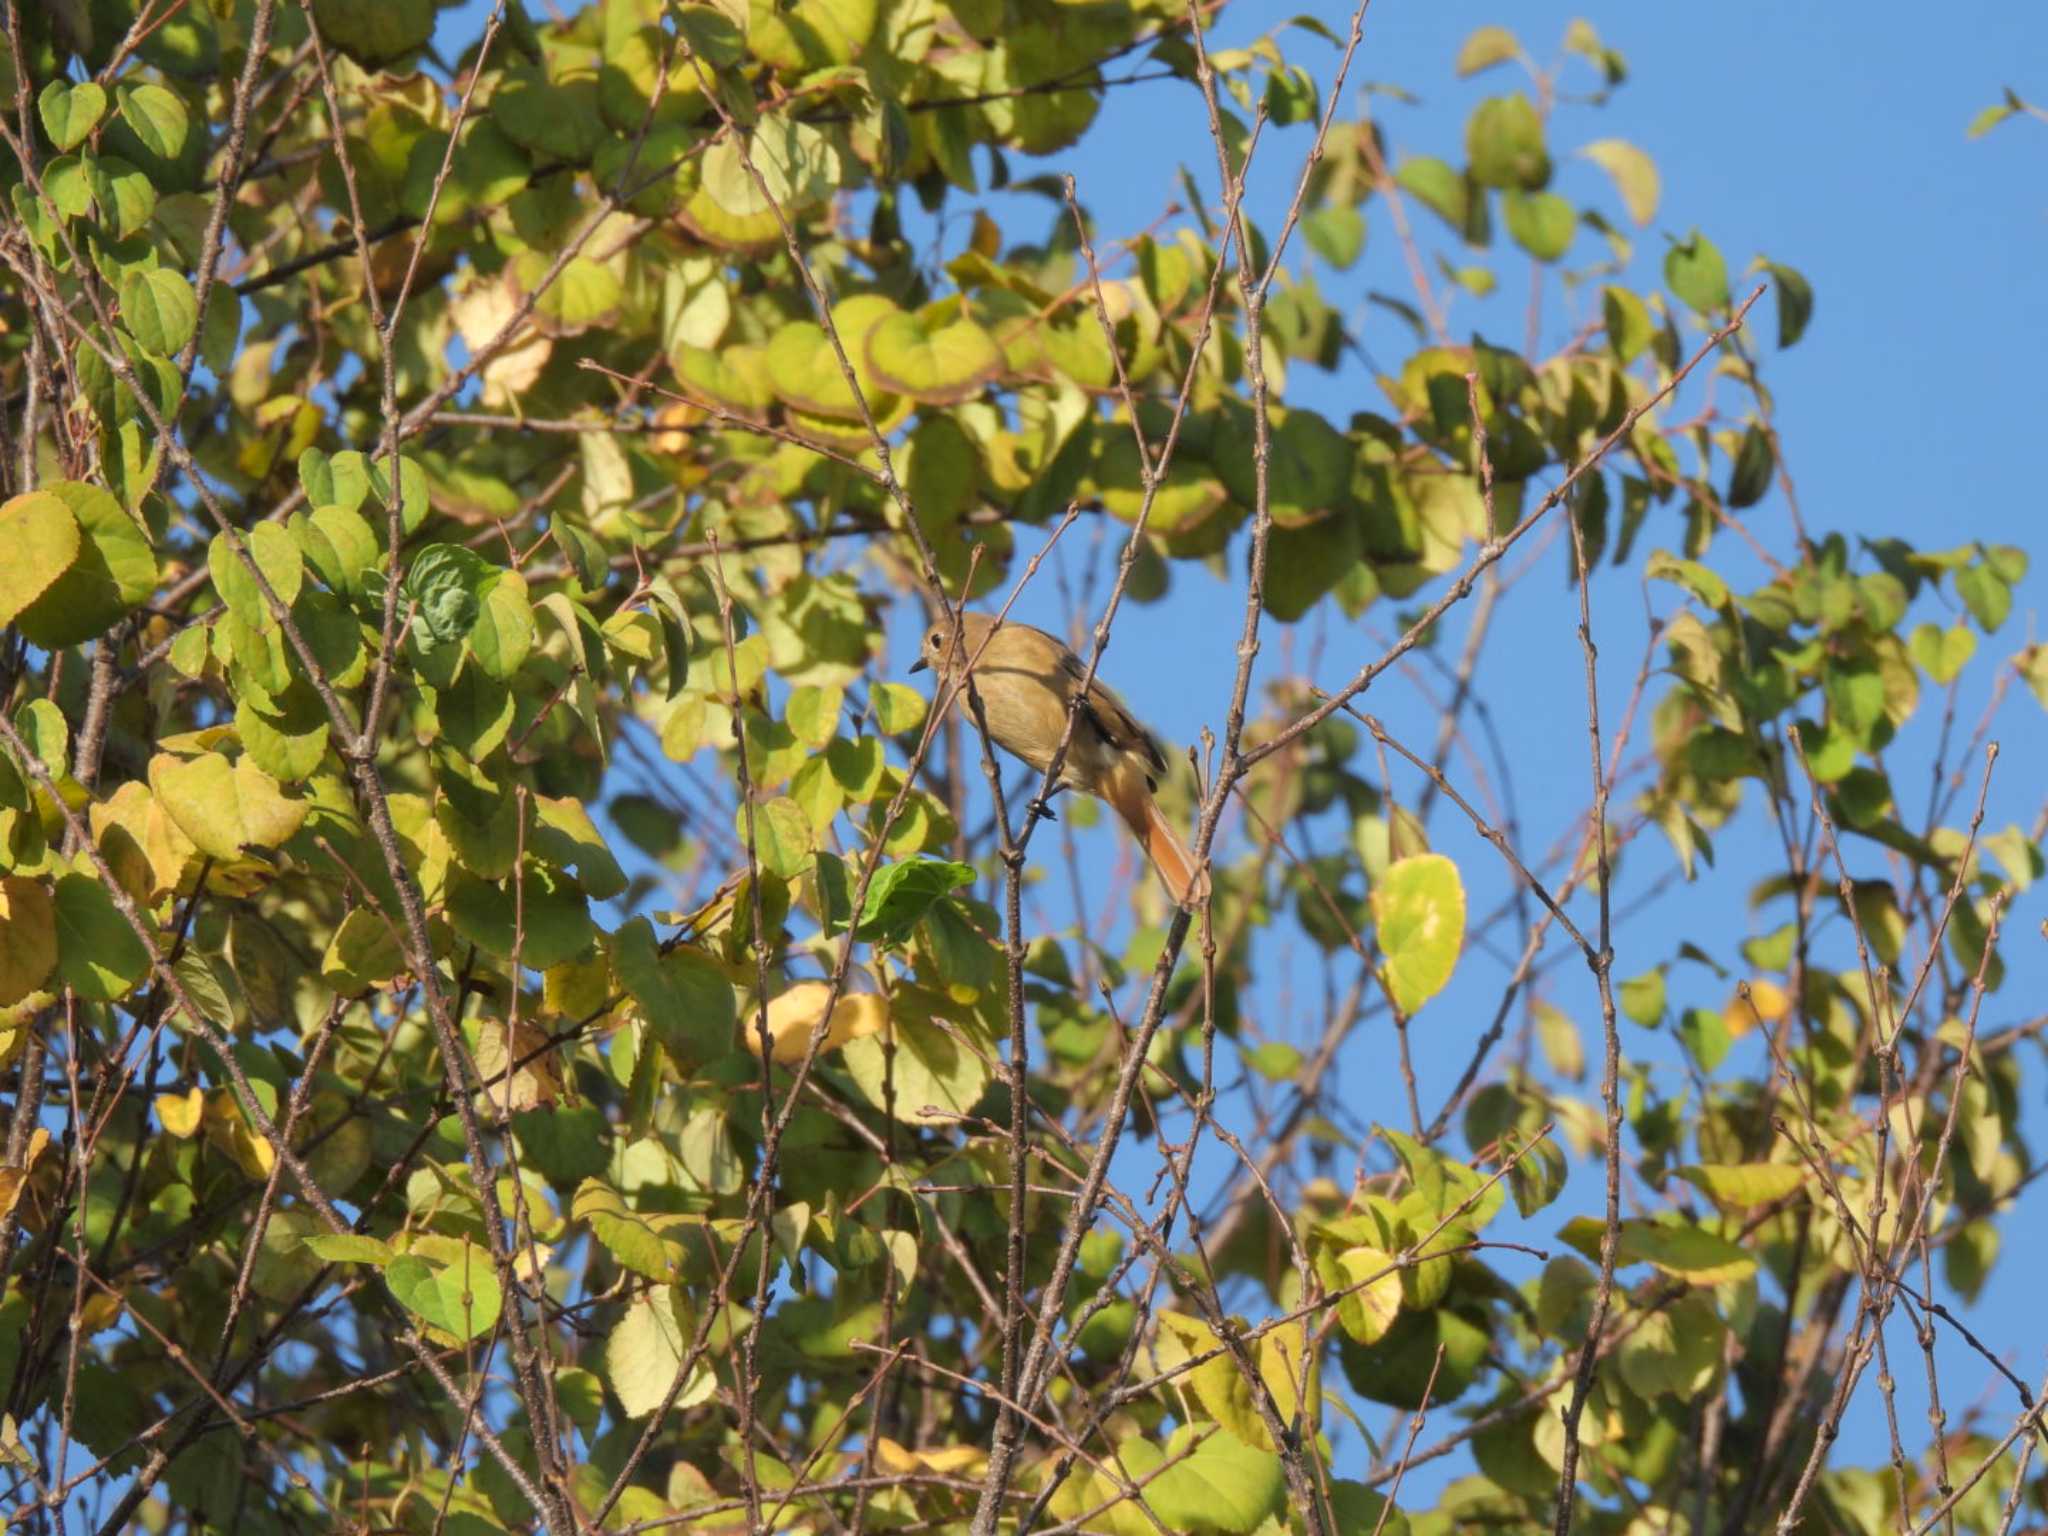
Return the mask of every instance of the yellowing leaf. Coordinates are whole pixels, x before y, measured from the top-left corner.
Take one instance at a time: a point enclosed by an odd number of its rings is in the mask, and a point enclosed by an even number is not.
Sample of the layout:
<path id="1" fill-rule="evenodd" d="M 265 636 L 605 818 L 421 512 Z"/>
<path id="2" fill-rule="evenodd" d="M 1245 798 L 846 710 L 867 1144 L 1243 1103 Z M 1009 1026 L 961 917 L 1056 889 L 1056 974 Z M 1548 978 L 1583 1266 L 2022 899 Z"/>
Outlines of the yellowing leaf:
<path id="1" fill-rule="evenodd" d="M 1489 25 L 1480 27 L 1470 34 L 1461 46 L 1455 61 L 1456 72 L 1461 77 L 1467 77 L 1502 62 L 1512 61 L 1519 53 L 1520 47 L 1513 33 L 1500 26 Z"/>
<path id="2" fill-rule="evenodd" d="M 1620 1345 L 1617 1365 L 1623 1381 L 1639 1396 L 1648 1400 L 1667 1393 L 1688 1401 L 1708 1386 L 1719 1369 L 1727 1330 L 1705 1296 L 1693 1292 L 1679 1298 L 1672 1306 L 1642 1312 Z"/>
<path id="3" fill-rule="evenodd" d="M 990 334 L 971 320 L 959 319 L 930 330 L 921 317 L 898 311 L 874 327 L 866 339 L 866 358 L 876 377 L 890 389 L 925 404 L 952 405 L 975 397 L 998 372 L 1003 358 Z"/>
<path id="4" fill-rule="evenodd" d="M 1804 1171 L 1796 1165 L 1780 1163 L 1702 1164 L 1679 1168 L 1674 1171 L 1723 1208 L 1742 1208 L 1766 1204 L 1792 1194 L 1804 1181 Z"/>
<path id="5" fill-rule="evenodd" d="M 1370 893 L 1379 946 L 1385 958 L 1380 974 L 1396 1009 L 1410 1016 L 1448 983 L 1459 955 L 1465 923 L 1465 896 L 1455 863 L 1441 854 L 1422 854 L 1395 861 Z"/>
<path id="6" fill-rule="evenodd" d="M 364 906 L 350 911 L 336 928 L 321 961 L 321 976 L 343 996 L 355 996 L 390 981 L 409 969 L 402 946 L 393 925 L 393 915 Z"/>
<path id="7" fill-rule="evenodd" d="M 1366 1245 L 1343 1250 L 1335 1259 L 1344 1286 L 1357 1287 L 1338 1301 L 1339 1324 L 1357 1343 L 1371 1345 L 1384 1336 L 1397 1319 L 1403 1297 L 1402 1273 L 1386 1252 Z"/>
<path id="8" fill-rule="evenodd" d="M 913 1124 L 946 1123 L 971 1111 L 989 1085 L 991 1070 L 986 1058 L 940 1024 L 896 1015 L 887 1031 L 847 1041 L 841 1057 L 864 1097 L 875 1107 L 891 1113 L 897 1120 Z M 894 1036 L 893 1074 L 885 1054 L 885 1041 Z"/>
<path id="9" fill-rule="evenodd" d="M 20 876 L 0 878 L 0 1007 L 10 1007 L 39 989 L 56 967 L 58 952 L 56 909 L 49 890 L 43 883 Z"/>
<path id="10" fill-rule="evenodd" d="M 769 1002 L 766 1012 L 773 1059 L 780 1065 L 802 1061 L 831 990 L 827 981 L 802 981 L 790 987 Z M 889 1020 L 886 1000 L 875 994 L 843 993 L 834 1006 L 820 1053 L 837 1050 L 851 1040 L 879 1033 Z M 750 1010 L 741 1022 L 742 1037 L 748 1049 L 759 1057 L 761 1046 L 758 1013 Z"/>
<path id="11" fill-rule="evenodd" d="M 285 797 L 277 781 L 245 756 L 232 762 L 219 751 L 209 751 L 188 759 L 161 752 L 149 764 L 150 785 L 173 821 L 201 852 L 221 861 L 233 861 L 247 848 L 276 848 L 288 841 L 305 819 L 308 807 L 303 799 Z"/>
<path id="12" fill-rule="evenodd" d="M 1661 179 L 1651 158 L 1636 146 L 1620 139 L 1602 139 L 1586 145 L 1578 152 L 1601 167 L 1613 179 L 1631 218 L 1639 226 L 1646 226 L 1654 218 L 1660 197 Z"/>
<path id="13" fill-rule="evenodd" d="M 481 397 L 486 406 L 498 407 L 515 403 L 539 378 L 552 354 L 554 340 L 536 329 L 530 316 L 511 327 L 521 301 L 503 275 L 471 284 L 450 307 L 449 313 L 472 356 L 478 355 L 505 333 L 505 341 L 480 369 Z"/>
<path id="14" fill-rule="evenodd" d="M 8 625 L 70 567 L 80 552 L 81 536 L 78 522 L 62 499 L 46 492 L 31 492 L 0 503 L 0 550 L 5 550 L 5 559 L 0 561 L 0 628 Z"/>

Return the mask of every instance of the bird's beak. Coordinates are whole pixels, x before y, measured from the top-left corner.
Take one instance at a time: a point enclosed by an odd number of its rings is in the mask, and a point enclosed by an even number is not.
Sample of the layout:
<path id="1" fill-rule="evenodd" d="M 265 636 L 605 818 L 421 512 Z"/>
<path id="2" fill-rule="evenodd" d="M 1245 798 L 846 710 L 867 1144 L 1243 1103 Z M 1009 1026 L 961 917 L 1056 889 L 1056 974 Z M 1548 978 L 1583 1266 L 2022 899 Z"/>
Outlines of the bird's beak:
<path id="1" fill-rule="evenodd" d="M 921 656 L 907 668 L 911 675 L 927 670 L 929 663 L 925 657 Z"/>

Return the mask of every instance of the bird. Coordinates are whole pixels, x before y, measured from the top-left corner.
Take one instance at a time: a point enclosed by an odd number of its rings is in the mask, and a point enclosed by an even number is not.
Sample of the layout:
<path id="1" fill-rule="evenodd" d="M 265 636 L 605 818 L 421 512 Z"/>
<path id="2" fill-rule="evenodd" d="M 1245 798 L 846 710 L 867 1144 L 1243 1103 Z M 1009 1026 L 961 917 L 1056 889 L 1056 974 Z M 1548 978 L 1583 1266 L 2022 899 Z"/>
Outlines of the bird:
<path id="1" fill-rule="evenodd" d="M 943 683 L 952 683 L 969 667 L 989 733 L 997 745 L 1041 773 L 1047 769 L 1062 737 L 1073 700 L 1087 674 L 1085 663 L 1057 638 L 1037 628 L 962 611 L 957 639 L 952 621 L 943 619 L 927 631 L 911 673 L 932 669 Z M 1158 743 L 1111 689 L 1098 679 L 1089 682 L 1055 789 L 1075 789 L 1103 800 L 1116 812 L 1139 842 L 1176 905 L 1193 908 L 1207 900 L 1210 883 L 1152 797 L 1158 778 L 1169 766 Z"/>

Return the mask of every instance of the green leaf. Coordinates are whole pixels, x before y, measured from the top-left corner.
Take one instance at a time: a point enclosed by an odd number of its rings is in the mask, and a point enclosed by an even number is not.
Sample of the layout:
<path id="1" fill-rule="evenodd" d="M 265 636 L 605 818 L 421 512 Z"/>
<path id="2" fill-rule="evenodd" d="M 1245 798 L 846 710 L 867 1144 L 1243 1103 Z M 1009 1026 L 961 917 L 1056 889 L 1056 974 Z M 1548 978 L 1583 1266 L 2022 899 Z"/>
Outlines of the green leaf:
<path id="1" fill-rule="evenodd" d="M 1752 424 L 1746 428 L 1735 456 L 1725 500 L 1730 509 L 1742 509 L 1760 501 L 1769 488 L 1775 471 L 1775 456 L 1770 437 L 1759 424 Z"/>
<path id="2" fill-rule="evenodd" d="M 360 906 L 349 913 L 335 930 L 321 961 L 320 974 L 341 996 L 356 997 L 409 968 L 398 936 L 388 914 Z"/>
<path id="3" fill-rule="evenodd" d="M 777 396 L 791 405 L 812 414 L 854 421 L 859 420 L 859 402 L 822 327 L 811 321 L 795 321 L 780 328 L 770 340 L 765 355 L 766 372 Z M 876 409 L 877 401 L 869 400 L 870 409 Z"/>
<path id="4" fill-rule="evenodd" d="M 156 208 L 158 192 L 149 177 L 127 160 L 111 155 L 88 157 L 87 172 L 101 219 L 116 240 L 124 240 L 145 228 Z"/>
<path id="5" fill-rule="evenodd" d="M 1583 146 L 1579 153 L 1605 170 L 1612 179 L 1633 222 L 1639 226 L 1647 226 L 1654 218 L 1660 198 L 1660 179 L 1654 163 L 1648 155 L 1634 145 L 1619 139 L 1602 139 Z"/>
<path id="6" fill-rule="evenodd" d="M 1958 596 L 1986 633 L 1994 632 L 2001 627 L 2010 612 L 2012 604 L 2011 587 L 1986 563 L 1969 566 L 1957 571 L 1954 579 Z"/>
<path id="7" fill-rule="evenodd" d="M 468 639 L 470 650 L 487 673 L 503 682 L 517 674 L 531 650 L 536 628 L 525 579 L 516 572 L 494 570 L 484 589 L 482 601 Z"/>
<path id="8" fill-rule="evenodd" d="M 1653 580 L 1667 580 L 1681 587 L 1707 606 L 1718 610 L 1729 600 L 1730 592 L 1725 582 L 1716 572 L 1698 562 L 1673 556 L 1667 551 L 1659 550 L 1652 553 L 1645 567 L 1646 578 Z"/>
<path id="9" fill-rule="evenodd" d="M 1561 197 L 1548 192 L 1526 193 L 1510 190 L 1503 198 L 1504 221 L 1511 237 L 1537 260 L 1549 262 L 1559 260 L 1570 247 L 1577 228 L 1576 214 L 1570 203 Z"/>
<path id="10" fill-rule="evenodd" d="M 949 1124 L 954 1117 L 970 1113 L 988 1086 L 991 1072 L 985 1059 L 940 1024 L 911 1017 L 900 1009 L 893 1014 L 889 1031 L 849 1040 L 842 1049 L 842 1062 L 868 1103 L 909 1124 Z M 889 1044 L 893 1043 L 893 1102 L 886 1092 L 885 1081 L 891 1075 Z"/>
<path id="11" fill-rule="evenodd" d="M 878 729 L 885 735 L 903 735 L 922 729 L 929 704 L 924 695 L 906 685 L 894 683 L 880 683 L 870 691 L 870 707 Z"/>
<path id="12" fill-rule="evenodd" d="M 362 471 L 366 478 L 369 491 L 374 493 L 387 512 L 397 502 L 400 511 L 402 531 L 410 535 L 423 523 L 430 510 L 428 484 L 423 467 L 411 457 L 401 455 L 399 463 L 399 482 L 396 499 L 392 493 L 389 457 L 364 459 Z M 338 487 L 344 473 L 343 462 L 352 455 L 335 455 L 332 468 Z"/>
<path id="13" fill-rule="evenodd" d="M 208 565 L 213 584 L 230 611 L 256 627 L 267 628 L 274 622 L 271 607 L 249 566 L 252 559 L 279 602 L 287 610 L 295 602 L 303 586 L 303 561 L 297 544 L 284 526 L 265 520 L 240 536 L 247 558 L 236 550 L 227 531 L 215 535 L 208 548 Z"/>
<path id="14" fill-rule="evenodd" d="M 1484 101 L 1469 118 L 1466 131 L 1466 150 L 1470 175 L 1481 186 L 1500 188 L 1542 189 L 1550 180 L 1551 164 L 1544 142 L 1542 121 L 1525 94 L 1518 92 Z"/>
<path id="15" fill-rule="evenodd" d="M 835 735 L 844 699 L 844 689 L 838 686 L 803 685 L 793 691 L 785 711 L 785 719 L 797 740 L 813 748 L 823 748 Z"/>
<path id="16" fill-rule="evenodd" d="M 45 86 L 38 98 L 38 111 L 45 130 L 57 150 L 63 152 L 73 149 L 87 138 L 105 113 L 107 102 L 106 93 L 98 84 L 90 82 L 76 83 L 56 78 Z"/>
<path id="17" fill-rule="evenodd" d="M 761 116 L 744 146 L 732 136 L 715 143 L 703 156 L 701 174 L 704 191 L 726 212 L 742 219 L 768 213 L 778 206 L 787 217 L 831 194 L 842 177 L 839 156 L 830 138 L 807 123 L 773 112 Z"/>
<path id="18" fill-rule="evenodd" d="M 307 448 L 298 461 L 300 480 L 308 501 L 315 508 L 333 506 L 352 512 L 359 510 L 370 492 L 371 482 L 367 460 L 361 452 L 347 451 L 330 457 L 316 448 Z"/>
<path id="19" fill-rule="evenodd" d="M 1356 263 L 1365 248 L 1367 232 L 1366 221 L 1357 207 L 1337 202 L 1309 213 L 1302 219 L 1302 232 L 1310 247 L 1337 270 L 1347 270 Z"/>
<path id="20" fill-rule="evenodd" d="M 1471 190 L 1463 176 L 1447 163 L 1433 157 L 1421 156 L 1404 160 L 1394 176 L 1397 185 L 1435 212 L 1457 233 L 1464 235 L 1469 227 Z"/>
<path id="21" fill-rule="evenodd" d="M 789 796 L 777 796 L 753 806 L 752 837 L 756 856 L 763 869 L 784 879 L 795 879 L 809 867 L 814 848 L 810 819 Z M 735 811 L 735 830 L 742 847 L 746 845 L 749 833 L 748 809 L 744 806 Z"/>
<path id="22" fill-rule="evenodd" d="M 396 1255 L 388 1243 L 366 1235 L 351 1233 L 323 1233 L 311 1235 L 301 1239 L 301 1245 L 328 1263 L 365 1263 L 381 1268 L 389 1264 Z"/>
<path id="23" fill-rule="evenodd" d="M 1774 280 L 1778 314 L 1778 343 L 1781 349 L 1790 347 L 1799 340 L 1810 322 L 1814 303 L 1813 289 L 1805 277 L 1795 269 L 1778 263 L 1769 263 L 1769 269 Z"/>
<path id="24" fill-rule="evenodd" d="M 163 357 L 175 355 L 196 330 L 198 315 L 196 296 L 185 278 L 168 268 L 133 269 L 123 278 L 120 288 L 122 320 L 145 350 Z"/>
<path id="25" fill-rule="evenodd" d="M 190 121 L 184 102 L 170 90 L 158 84 L 145 82 L 138 84 L 125 83 L 117 87 L 120 116 L 148 152 L 165 161 L 176 161 L 183 151 Z"/>
<path id="26" fill-rule="evenodd" d="M 451 685 L 438 691 L 434 707 L 442 729 L 442 738 L 468 758 L 479 761 L 491 755 L 504 742 L 516 717 L 515 702 L 511 689 L 480 667 L 465 667 Z"/>
<path id="27" fill-rule="evenodd" d="M 1674 242 L 1666 254 L 1664 264 L 1665 280 L 1672 292 L 1695 311 L 1705 314 L 1724 309 L 1730 304 L 1730 294 L 1727 270 L 1720 252 L 1713 243 L 1695 230 L 1684 242 Z"/>
<path id="28" fill-rule="evenodd" d="M 425 46 L 432 37 L 435 17 L 434 0 L 311 0 L 312 15 L 328 45 L 371 67 L 390 62 Z"/>
<path id="29" fill-rule="evenodd" d="M 1409 1017 L 1447 985 L 1460 953 L 1465 925 L 1465 895 L 1455 863 L 1441 854 L 1421 854 L 1395 861 L 1370 892 L 1378 945 L 1384 957 L 1381 975 L 1395 1008 Z"/>
<path id="30" fill-rule="evenodd" d="M 1946 685 L 1953 681 L 1974 654 L 1976 642 L 1974 633 L 1963 623 L 1944 629 L 1930 623 L 1923 623 L 1915 628 L 1910 638 L 1909 649 L 1915 661 L 1937 684 Z"/>
<path id="31" fill-rule="evenodd" d="M 101 487 L 70 480 L 47 483 L 39 493 L 56 497 L 67 506 L 85 537 L 73 562 L 19 614 L 17 622 L 24 637 L 47 650 L 73 645 L 98 635 L 155 592 L 159 572 L 149 537 L 113 496 Z"/>
<path id="32" fill-rule="evenodd" d="M 524 867 L 522 888 L 516 895 L 510 882 L 487 881 L 461 872 L 451 872 L 447 901 L 447 913 L 459 934 L 493 954 L 510 959 L 517 941 L 522 966 L 542 971 L 586 953 L 597 935 L 589 915 L 587 896 L 577 881 L 530 860 Z M 518 941 L 523 924 L 523 943 Z"/>
<path id="33" fill-rule="evenodd" d="M 1619 1254 L 1622 1262 L 1647 1261 L 1662 1272 L 1695 1285 L 1710 1286 L 1754 1275 L 1758 1264 L 1754 1256 L 1735 1243 L 1695 1225 L 1624 1221 L 1620 1235 Z"/>
<path id="34" fill-rule="evenodd" d="M 31 699 L 16 714 L 16 728 L 35 759 L 45 767 L 52 777 L 60 781 L 68 774 L 71 760 L 69 723 L 61 708 L 49 699 Z"/>
<path id="35" fill-rule="evenodd" d="M 78 522 L 63 499 L 46 491 L 35 491 L 12 498 L 0 506 L 0 548 L 8 552 L 0 565 L 0 627 L 8 626 L 71 567 L 83 544 Z"/>
<path id="36" fill-rule="evenodd" d="M 1603 326 L 1610 345 L 1621 362 L 1625 364 L 1634 360 L 1649 344 L 1656 332 L 1644 302 L 1630 290 L 1610 285 L 1602 289 Z"/>
<path id="37" fill-rule="evenodd" d="M 441 1264 L 413 1252 L 394 1258 L 384 1269 L 385 1280 L 399 1301 L 433 1327 L 461 1341 L 475 1339 L 495 1326 L 502 1308 L 502 1295 L 488 1251 L 464 1241 L 457 1255 Z"/>
<path id="38" fill-rule="evenodd" d="M 1619 998 L 1621 1012 L 1632 1021 L 1645 1028 L 1654 1028 L 1662 1021 L 1666 1006 L 1666 980 L 1662 967 L 1639 974 L 1620 983 Z"/>
<path id="39" fill-rule="evenodd" d="M 85 1001 L 110 1002 L 124 998 L 150 971 L 149 953 L 97 879 L 79 872 L 59 877 L 55 888 L 54 913 L 58 944 L 57 967 L 58 977 Z"/>
<path id="40" fill-rule="evenodd" d="M 1331 1479 L 1328 1484 L 1328 1501 L 1335 1523 L 1335 1536 L 1411 1536 L 1412 1528 L 1407 1517 L 1391 1504 L 1385 1495 L 1361 1483 L 1345 1479 Z"/>
<path id="41" fill-rule="evenodd" d="M 1694 1294 L 1681 1297 L 1669 1307 L 1645 1310 L 1620 1346 L 1616 1365 L 1622 1380 L 1633 1393 L 1647 1401 L 1667 1394 L 1687 1402 L 1709 1387 L 1720 1370 L 1727 1330 L 1707 1298 Z"/>
<path id="42" fill-rule="evenodd" d="M 932 905 L 952 890 L 971 885 L 976 875 L 972 865 L 921 858 L 885 864 L 872 877 L 856 934 L 858 938 L 886 945 L 902 942 Z"/>
<path id="43" fill-rule="evenodd" d="M 403 590 L 407 600 L 416 605 L 414 632 L 423 651 L 467 639 L 477 621 L 486 584 L 500 572 L 466 546 L 436 542 L 420 548 L 408 569 Z"/>
<path id="44" fill-rule="evenodd" d="M 1118 1448 L 1118 1461 L 1133 1481 L 1149 1477 L 1142 1494 L 1148 1506 L 1168 1530 L 1231 1536 L 1248 1536 L 1284 1506 L 1286 1484 L 1278 1455 L 1246 1444 L 1228 1431 L 1205 1426 L 1184 1426 L 1169 1439 L 1164 1453 L 1144 1439 L 1126 1439 Z"/>
<path id="45" fill-rule="evenodd" d="M 695 1331 L 686 1295 L 676 1287 L 658 1286 L 634 1299 L 607 1339 L 604 1352 L 605 1378 L 629 1419 L 642 1419 L 662 1405 L 680 1370 Z M 688 1407 L 706 1400 L 715 1390 L 716 1382 L 706 1362 L 701 1359 L 677 1400 L 677 1406 Z"/>
<path id="46" fill-rule="evenodd" d="M 1477 28 L 1463 41 L 1455 61 L 1455 70 L 1460 78 L 1468 77 L 1501 63 L 1511 61 L 1520 55 L 1520 46 L 1513 33 L 1504 27 L 1490 25 Z"/>
<path id="47" fill-rule="evenodd" d="M 1399 1314 L 1403 1299 L 1402 1271 L 1390 1254 L 1368 1244 L 1346 1248 L 1334 1256 L 1338 1285 L 1347 1292 L 1338 1301 L 1338 1322 L 1353 1340 L 1368 1345 L 1378 1342 L 1392 1328 Z"/>

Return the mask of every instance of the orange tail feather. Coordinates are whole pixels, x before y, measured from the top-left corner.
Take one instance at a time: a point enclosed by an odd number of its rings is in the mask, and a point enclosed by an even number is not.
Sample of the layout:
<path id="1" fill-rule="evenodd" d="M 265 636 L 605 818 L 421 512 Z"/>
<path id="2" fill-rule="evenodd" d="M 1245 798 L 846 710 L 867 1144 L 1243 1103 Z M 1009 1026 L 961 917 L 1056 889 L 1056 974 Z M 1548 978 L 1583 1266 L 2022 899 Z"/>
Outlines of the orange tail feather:
<path id="1" fill-rule="evenodd" d="M 1131 830 L 1177 905 L 1193 908 L 1207 900 L 1211 889 L 1206 873 L 1197 871 L 1191 854 L 1153 799 L 1141 774 L 1133 770 L 1114 772 L 1104 787 L 1103 796 Z"/>

